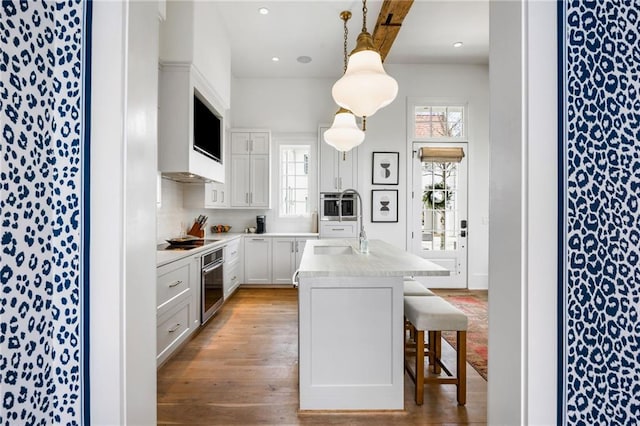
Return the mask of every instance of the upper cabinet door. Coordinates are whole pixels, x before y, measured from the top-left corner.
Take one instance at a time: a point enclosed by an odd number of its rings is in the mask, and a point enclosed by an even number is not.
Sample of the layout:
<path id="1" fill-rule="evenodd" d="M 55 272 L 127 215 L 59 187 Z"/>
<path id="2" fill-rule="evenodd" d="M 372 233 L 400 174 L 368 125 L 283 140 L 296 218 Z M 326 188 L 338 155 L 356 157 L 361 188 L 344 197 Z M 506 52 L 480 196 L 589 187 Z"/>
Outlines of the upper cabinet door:
<path id="1" fill-rule="evenodd" d="M 232 155 L 231 174 L 231 207 L 246 207 L 250 205 L 250 167 L 249 156 L 241 155 Z"/>
<path id="2" fill-rule="evenodd" d="M 231 154 L 269 154 L 269 144 L 270 138 L 268 132 L 231 132 Z"/>
<path id="3" fill-rule="evenodd" d="M 250 147 L 251 133 L 247 132 L 231 132 L 231 155 L 242 154 L 250 154 Z"/>
<path id="4" fill-rule="evenodd" d="M 338 167 L 338 190 L 343 191 L 350 188 L 357 189 L 357 149 L 353 149 L 345 153 L 339 152 L 337 157 Z"/>
<path id="5" fill-rule="evenodd" d="M 251 179 L 250 200 L 249 200 L 252 207 L 259 207 L 270 208 L 270 196 L 269 155 L 251 155 L 250 159 Z"/>
<path id="6" fill-rule="evenodd" d="M 250 135 L 250 141 L 249 145 L 251 154 L 269 154 L 269 133 L 256 133 L 252 132 Z"/>
<path id="7" fill-rule="evenodd" d="M 338 192 L 338 176 L 337 161 L 338 151 L 331 146 L 325 143 L 322 137 L 320 137 L 319 144 L 320 162 L 318 170 L 319 170 L 319 184 L 320 192 Z M 321 133 L 325 130 L 321 129 Z"/>

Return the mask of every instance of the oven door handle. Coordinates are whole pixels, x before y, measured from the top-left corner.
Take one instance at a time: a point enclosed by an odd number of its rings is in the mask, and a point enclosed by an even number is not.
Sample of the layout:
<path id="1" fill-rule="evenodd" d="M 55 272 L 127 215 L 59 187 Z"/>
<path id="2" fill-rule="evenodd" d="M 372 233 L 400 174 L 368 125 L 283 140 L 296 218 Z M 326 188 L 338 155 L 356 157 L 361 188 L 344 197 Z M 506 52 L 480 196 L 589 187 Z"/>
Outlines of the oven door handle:
<path id="1" fill-rule="evenodd" d="M 207 266 L 202 269 L 202 274 L 207 274 L 212 271 L 222 266 L 224 262 L 225 261 L 221 260 L 219 261 L 214 263 Z"/>

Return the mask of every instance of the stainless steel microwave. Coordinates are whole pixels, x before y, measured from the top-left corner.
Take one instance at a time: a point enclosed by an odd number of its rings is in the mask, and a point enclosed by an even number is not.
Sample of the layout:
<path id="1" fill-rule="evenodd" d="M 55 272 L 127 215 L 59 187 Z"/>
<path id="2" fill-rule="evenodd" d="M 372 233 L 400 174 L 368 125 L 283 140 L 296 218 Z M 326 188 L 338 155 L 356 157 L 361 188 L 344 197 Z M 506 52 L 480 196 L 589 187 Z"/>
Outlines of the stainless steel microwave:
<path id="1" fill-rule="evenodd" d="M 339 201 L 340 193 L 332 193 L 325 192 L 320 194 L 320 220 L 325 221 L 335 221 L 339 220 L 339 213 L 341 213 L 342 220 L 347 221 L 357 221 L 357 199 L 353 193 L 345 194 L 342 199 L 341 212 L 339 207 Z"/>

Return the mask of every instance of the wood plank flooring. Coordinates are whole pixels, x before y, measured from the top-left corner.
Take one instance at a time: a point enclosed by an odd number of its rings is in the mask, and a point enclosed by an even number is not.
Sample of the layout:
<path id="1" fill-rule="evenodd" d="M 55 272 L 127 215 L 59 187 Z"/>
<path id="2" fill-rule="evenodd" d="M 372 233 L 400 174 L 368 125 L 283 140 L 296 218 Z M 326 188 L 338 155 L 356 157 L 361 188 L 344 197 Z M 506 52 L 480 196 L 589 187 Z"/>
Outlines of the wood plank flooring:
<path id="1" fill-rule="evenodd" d="M 413 384 L 405 374 L 405 411 L 392 412 L 298 413 L 298 376 L 297 289 L 246 289 L 241 287 L 205 327 L 158 371 L 158 424 L 207 425 L 331 425 L 340 424 L 373 426 L 380 425 L 425 425 L 486 424 L 487 383 L 468 365 L 467 404 L 463 407 L 457 406 L 455 386 L 425 385 L 425 405 L 416 406 L 413 397 Z M 455 367 L 455 354 L 447 343 L 443 342 L 443 357 L 449 365 Z"/>

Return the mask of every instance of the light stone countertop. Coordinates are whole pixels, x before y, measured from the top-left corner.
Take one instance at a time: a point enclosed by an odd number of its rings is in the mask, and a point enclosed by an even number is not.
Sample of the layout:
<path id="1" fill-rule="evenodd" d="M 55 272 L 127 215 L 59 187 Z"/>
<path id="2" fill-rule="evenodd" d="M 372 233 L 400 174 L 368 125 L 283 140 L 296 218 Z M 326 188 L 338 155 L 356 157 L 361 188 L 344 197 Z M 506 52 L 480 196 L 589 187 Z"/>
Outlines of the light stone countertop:
<path id="1" fill-rule="evenodd" d="M 212 240 L 212 242 L 201 247 L 189 250 L 163 250 L 159 247 L 164 247 L 169 244 L 162 244 L 158 246 L 156 261 L 157 267 L 188 257 L 201 254 L 211 249 L 224 245 L 230 241 L 244 236 L 249 238 L 254 237 L 260 238 L 269 237 L 276 237 L 317 238 L 319 234 L 317 233 L 292 232 L 288 233 L 265 233 L 261 234 L 251 233 L 246 233 L 231 232 L 227 233 L 211 233 L 206 235 L 206 240 Z"/>
<path id="2" fill-rule="evenodd" d="M 184 258 L 203 253 L 213 248 L 219 247 L 227 243 L 232 240 L 239 238 L 245 234 L 239 233 L 218 233 L 214 234 L 210 234 L 206 236 L 206 240 L 210 240 L 211 242 L 200 247 L 189 250 L 163 250 L 159 248 L 169 244 L 160 245 L 157 251 L 156 261 L 157 267 L 159 267 Z"/>
<path id="3" fill-rule="evenodd" d="M 448 270 L 432 262 L 380 240 L 369 240 L 369 254 L 361 254 L 358 250 L 358 241 L 354 239 L 324 239 L 326 240 L 308 241 L 305 247 L 299 270 L 299 277 L 304 277 L 389 276 L 449 276 Z M 329 246 L 331 251 L 334 247 L 339 251 L 346 246 L 350 246 L 354 254 L 316 254 L 316 247 Z"/>

